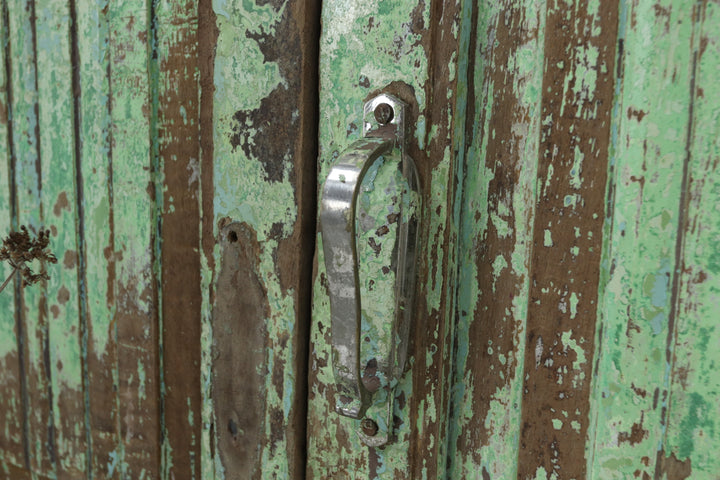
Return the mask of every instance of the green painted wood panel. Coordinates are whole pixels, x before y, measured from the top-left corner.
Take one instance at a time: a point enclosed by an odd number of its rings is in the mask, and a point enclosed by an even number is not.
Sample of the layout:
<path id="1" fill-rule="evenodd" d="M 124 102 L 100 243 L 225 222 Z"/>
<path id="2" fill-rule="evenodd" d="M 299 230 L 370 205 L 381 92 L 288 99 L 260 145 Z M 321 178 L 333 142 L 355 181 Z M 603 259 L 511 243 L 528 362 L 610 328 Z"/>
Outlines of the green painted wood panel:
<path id="1" fill-rule="evenodd" d="M 315 229 L 316 83 L 318 1 L 235 1 L 213 2 L 217 28 L 217 42 L 214 64 L 213 137 L 213 234 L 217 241 L 214 252 L 213 365 L 212 390 L 216 439 L 216 477 L 229 479 L 302 478 L 305 452 L 307 335 L 309 318 L 313 238 Z"/>
<path id="2" fill-rule="evenodd" d="M 421 221 L 421 251 L 418 262 L 418 287 L 407 369 L 400 381 L 395 411 L 395 440 L 383 449 L 368 448 L 361 443 L 356 433 L 360 421 L 334 414 L 335 392 L 331 361 L 330 309 L 321 238 L 317 240 L 311 339 L 309 412 L 308 417 L 308 478 L 436 478 L 443 475 L 448 425 L 447 421 L 455 287 L 455 255 L 459 208 L 455 178 L 461 176 L 466 137 L 464 78 L 473 67 L 467 54 L 472 34 L 473 3 L 448 1 L 350 2 L 340 0 L 323 2 L 322 18 L 323 30 L 320 42 L 320 113 L 318 185 L 322 185 L 332 163 L 361 133 L 363 102 L 380 91 L 393 94 L 411 105 L 409 154 L 417 164 L 423 193 Z"/>
<path id="3" fill-rule="evenodd" d="M 13 87 L 12 112 L 14 156 L 12 165 L 16 196 L 14 200 L 16 209 L 15 225 L 24 224 L 36 231 L 44 224 L 45 219 L 41 196 L 42 192 L 41 150 L 38 121 L 38 75 L 36 62 L 37 48 L 37 34 L 33 20 L 36 6 L 30 1 L 8 1 L 10 46 L 8 53 L 12 66 L 10 74 Z M 24 407 L 23 418 L 27 465 L 41 475 L 51 475 L 54 469 L 52 455 L 52 436 L 49 427 L 50 407 L 48 369 L 45 360 L 48 353 L 48 327 L 44 284 L 33 290 L 20 290 L 20 284 L 15 282 L 15 303 L 16 329 L 20 354 L 21 393 Z"/>
<path id="4" fill-rule="evenodd" d="M 15 295 L 9 291 L 0 297 L 0 309 L 8 314 L 0 315 L 2 336 L 0 334 L 0 413 L 0 432 L 0 465 L 6 475 L 9 465 L 24 465 L 22 412 L 21 383 L 16 336 L 15 314 Z M 0 158 L 2 162 L 2 175 L 0 175 L 0 209 L 3 213 L 0 217 L 0 227 L 2 232 L 7 232 L 12 228 L 15 209 L 12 192 L 14 188 L 12 162 L 12 131 L 10 127 L 11 104 L 9 95 L 11 78 L 8 74 L 6 60 L 8 53 L 7 48 L 3 48 L 0 57 L 2 59 L 0 99 L 2 116 L 2 127 L 0 131 Z M 7 2 L 1 2 L 0 7 L 0 38 L 3 46 L 8 45 L 9 33 L 9 15 Z M 4 281 L 11 272 L 11 268 L 3 263 L 1 273 Z"/>
<path id="5" fill-rule="evenodd" d="M 713 321 L 718 302 L 718 203 L 720 20 L 717 1 L 629 0 L 595 2 L 347 1 L 274 1 L 120 2 L 0 0 L 0 159 L 0 235 L 22 224 L 49 228 L 57 259 L 48 282 L 21 290 L 16 282 L 0 294 L 0 478 L 425 478 L 532 479 L 594 478 L 713 479 L 717 474 L 718 333 Z M 418 164 L 424 194 L 416 311 L 408 368 L 399 385 L 395 441 L 383 450 L 363 447 L 354 433 L 357 423 L 333 414 L 334 391 L 329 352 L 329 308 L 320 237 L 316 235 L 316 197 L 332 162 L 359 134 L 363 101 L 382 90 L 410 102 L 414 124 L 410 152 Z"/>
<path id="6" fill-rule="evenodd" d="M 717 158 L 717 124 L 711 121 L 720 109 L 717 99 L 703 96 L 699 72 L 701 62 L 712 71 L 717 69 L 717 57 L 711 53 L 702 61 L 704 48 L 718 28 L 715 3 L 669 2 L 663 5 L 626 4 L 622 10 L 620 40 L 623 44 L 615 109 L 615 163 L 611 171 L 610 195 L 613 223 L 606 229 L 603 277 L 604 302 L 600 306 L 603 318 L 598 334 L 604 347 L 598 358 L 593 415 L 597 425 L 588 460 L 598 478 L 625 478 L 630 474 L 644 478 L 711 478 L 717 471 L 717 460 L 708 447 L 718 440 L 713 428 L 698 418 L 698 413 L 718 389 L 718 381 L 709 375 L 706 361 L 713 362 L 713 354 L 695 344 L 713 343 L 712 316 L 698 314 L 694 305 L 714 305 L 712 280 L 705 284 L 705 275 L 713 269 L 711 238 L 717 234 L 711 221 L 698 231 L 698 218 L 716 216 L 706 208 L 714 199 L 713 189 L 700 186 L 718 182 L 711 158 Z M 688 381 L 685 371 L 706 372 Z M 698 256 L 698 246 L 705 255 Z"/>
<path id="7" fill-rule="evenodd" d="M 54 2 L 42 6 L 36 5 L 37 54 L 40 149 L 40 170 L 44 179 L 41 191 L 43 222 L 51 231 L 54 247 L 61 256 L 58 265 L 47 284 L 44 313 L 48 318 L 48 337 L 49 351 L 46 358 L 50 384 L 48 396 L 51 403 L 50 410 L 53 418 L 49 420 L 51 457 L 58 478 L 77 478 L 87 469 L 87 441 L 85 428 L 77 421 L 83 418 L 85 399 L 83 392 L 83 361 L 77 321 L 79 317 L 77 238 L 75 221 L 78 202 L 75 190 L 74 133 L 73 83 L 67 80 L 72 78 L 71 37 L 67 22 L 70 14 L 67 2 Z"/>
<path id="8" fill-rule="evenodd" d="M 78 302 L 81 314 L 76 321 L 84 333 L 81 345 L 83 356 L 84 433 L 88 443 L 85 471 L 93 478 L 119 478 L 124 464 L 124 453 L 119 432 L 118 359 L 115 277 L 117 257 L 113 233 L 114 224 L 113 179 L 113 133 L 111 129 L 111 89 L 109 72 L 111 67 L 110 27 L 107 3 L 81 0 L 75 3 L 70 13 L 71 51 L 73 65 L 73 119 L 75 128 L 74 162 L 76 179 L 75 186 L 78 237 L 77 254 L 80 280 L 79 287 L 86 297 Z"/>
<path id="9" fill-rule="evenodd" d="M 474 49 L 476 68 L 468 76 L 468 102 L 475 102 L 472 139 L 469 143 L 462 207 L 459 255 L 456 344 L 453 399 L 455 413 L 451 421 L 449 438 L 450 478 L 474 478 L 480 475 L 492 478 L 516 478 L 518 469 L 517 459 L 521 421 L 522 382 L 529 295 L 533 223 L 535 217 L 541 112 L 546 1 L 481 2 L 477 18 L 477 42 L 469 48 Z"/>
<path id="10" fill-rule="evenodd" d="M 163 156 L 172 142 L 199 147 L 198 119 L 188 119 L 182 108 L 159 115 L 161 93 L 174 91 L 179 82 L 199 97 L 199 70 L 179 68 L 168 61 L 167 46 L 179 43 L 172 31 L 197 29 L 197 6 L 180 17 L 187 5 L 127 2 L 101 3 L 71 0 L 36 4 L 32 2 L 2 2 L 3 66 L 2 70 L 3 138 L 2 216 L 5 233 L 21 224 L 51 229 L 51 246 L 59 261 L 46 285 L 4 291 L 2 301 L 11 313 L 2 316 L 3 374 L 3 437 L 1 471 L 13 478 L 171 478 L 177 470 L 195 469 L 194 478 L 200 478 L 200 317 L 189 312 L 187 320 L 195 333 L 178 324 L 161 338 L 162 270 L 161 235 L 163 192 L 168 191 L 183 207 L 176 207 L 180 216 L 193 214 L 188 204 L 200 202 L 197 190 L 173 191 L 177 183 L 165 182 Z M 185 337 L 196 347 L 195 359 L 186 364 L 171 356 L 173 375 L 167 382 L 161 355 L 163 347 L 176 350 Z M 184 420 L 195 427 L 195 435 L 176 434 L 163 415 Z M 197 272 L 195 281 L 186 276 L 184 283 L 197 291 L 187 301 L 202 306 L 198 263 L 189 270 Z M 186 252 L 166 255 L 170 266 L 183 261 Z M 174 394 L 180 386 L 193 393 L 194 402 Z M 199 252 L 200 242 L 197 234 L 188 249 Z M 182 154 L 186 163 L 198 162 L 198 156 Z M 182 271 L 165 275 L 182 278 Z M 188 56 L 200 58 L 195 50 Z M 205 432 L 213 427 L 206 421 Z"/>

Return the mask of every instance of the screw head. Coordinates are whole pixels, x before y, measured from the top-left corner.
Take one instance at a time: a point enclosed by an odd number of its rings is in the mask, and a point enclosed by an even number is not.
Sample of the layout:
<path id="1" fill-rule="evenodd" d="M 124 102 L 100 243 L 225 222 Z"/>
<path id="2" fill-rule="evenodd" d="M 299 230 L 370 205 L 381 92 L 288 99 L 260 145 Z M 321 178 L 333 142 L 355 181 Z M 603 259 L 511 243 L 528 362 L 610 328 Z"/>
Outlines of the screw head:
<path id="1" fill-rule="evenodd" d="M 375 107 L 374 114 L 375 118 L 379 124 L 384 125 L 390 123 L 394 117 L 394 111 L 391 105 L 385 103 L 381 103 Z"/>
<path id="2" fill-rule="evenodd" d="M 378 425 L 371 419 L 365 417 L 361 422 L 361 428 L 364 434 L 371 436 L 375 436 L 379 429 Z"/>

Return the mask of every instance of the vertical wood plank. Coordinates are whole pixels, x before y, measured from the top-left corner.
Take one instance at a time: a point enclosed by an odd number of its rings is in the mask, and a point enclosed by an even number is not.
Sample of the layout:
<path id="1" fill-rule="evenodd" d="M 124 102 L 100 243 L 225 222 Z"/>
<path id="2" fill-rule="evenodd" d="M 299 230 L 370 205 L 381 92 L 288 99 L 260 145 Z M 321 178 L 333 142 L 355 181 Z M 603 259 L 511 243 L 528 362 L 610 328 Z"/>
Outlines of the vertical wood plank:
<path id="1" fill-rule="evenodd" d="M 107 6 L 111 55 L 110 78 L 112 133 L 112 188 L 115 267 L 115 288 L 118 370 L 119 419 L 122 455 L 121 476 L 132 478 L 160 478 L 161 424 L 159 371 L 158 290 L 159 274 L 157 262 L 157 173 L 156 157 L 155 116 L 157 112 L 153 84 L 157 79 L 153 70 L 154 46 L 148 42 L 154 39 L 153 12 L 150 4 L 127 2 L 109 2 Z"/>
<path id="2" fill-rule="evenodd" d="M 81 334 L 78 298 L 78 260 L 76 232 L 76 205 L 74 147 L 74 122 L 72 82 L 72 64 L 70 58 L 70 16 L 67 2 L 59 1 L 41 5 L 37 11 L 37 58 L 39 114 L 38 127 L 40 134 L 41 168 L 44 178 L 41 195 L 45 219 L 45 227 L 51 230 L 51 248 L 60 262 L 50 270 L 50 279 L 47 284 L 49 355 L 47 367 L 51 373 L 52 431 L 55 448 L 53 454 L 58 478 L 78 478 L 86 469 L 86 454 L 85 401 L 83 393 L 83 356 L 81 350 Z"/>
<path id="3" fill-rule="evenodd" d="M 686 144 L 687 170 L 684 188 L 686 201 L 679 207 L 687 211 L 679 220 L 679 229 L 682 236 L 681 257 L 677 266 L 678 283 L 675 310 L 669 314 L 675 318 L 675 338 L 668 351 L 672 366 L 665 418 L 664 452 L 659 453 L 655 473 L 655 479 L 712 478 L 720 469 L 717 447 L 720 437 L 715 422 L 720 412 L 717 400 L 720 388 L 716 367 L 720 361 L 720 331 L 717 325 L 717 307 L 720 302 L 720 266 L 717 247 L 720 237 L 720 217 L 714 206 L 720 204 L 720 100 L 717 95 L 717 74 L 720 68 L 720 3 L 708 1 L 693 5 L 692 68 L 690 75 L 688 136 Z"/>
<path id="4" fill-rule="evenodd" d="M 14 176 L 17 195 L 17 222 L 37 232 L 45 221 L 41 195 L 43 179 L 41 165 L 40 134 L 38 120 L 37 48 L 35 3 L 31 0 L 16 0 L 8 3 L 9 19 L 9 36 L 13 46 L 11 50 L 13 97 L 13 144 L 15 148 Z M 23 401 L 27 448 L 30 468 L 37 474 L 46 475 L 53 472 L 55 458 L 50 407 L 49 388 L 49 350 L 47 324 L 47 307 L 44 283 L 40 283 L 26 289 L 20 289 L 20 283 L 15 284 L 16 329 L 21 357 L 20 375 L 25 385 Z"/>
<path id="5" fill-rule="evenodd" d="M 70 1 L 71 29 L 71 53 L 75 132 L 75 163 L 78 222 L 78 262 L 81 267 L 79 283 L 80 296 L 78 300 L 83 331 L 85 413 L 86 434 L 88 440 L 87 473 L 90 478 L 119 478 L 122 468 L 124 451 L 120 435 L 118 357 L 115 279 L 116 263 L 119 255 L 114 245 L 113 179 L 112 175 L 113 153 L 110 122 L 111 96 L 110 86 L 111 60 L 107 3 L 84 0 Z"/>
<path id="6" fill-rule="evenodd" d="M 614 88 L 614 68 L 619 9 L 617 2 L 593 3 L 575 2 L 569 3 L 551 1 L 547 3 L 544 70 L 538 178 L 537 207 L 533 228 L 533 243 L 528 312 L 518 475 L 519 479 L 535 478 L 542 475 L 582 479 L 586 474 L 584 455 L 592 369 L 600 260 L 602 244 L 611 111 Z"/>
<path id="7" fill-rule="evenodd" d="M 15 320 L 15 308 L 14 281 L 12 281 L 0 295 L 0 311 L 5 312 L 0 317 L 0 429 L 3 433 L 0 437 L 0 461 L 4 468 L 26 466 L 23 430 L 23 406 L 17 335 Z M 2 162 L 2 174 L 0 174 L 0 211 L 4 212 L 0 217 L 0 235 L 4 238 L 14 226 L 16 209 L 15 205 L 14 166 L 12 112 L 12 86 L 10 48 L 8 26 L 9 16 L 7 0 L 0 3 L 0 44 L 3 48 L 0 52 L 0 162 Z M 10 268 L 4 261 L 0 267 L 0 273 L 3 283 L 11 272 Z"/>
<path id="8" fill-rule="evenodd" d="M 478 6 L 477 43 L 469 48 L 475 49 L 475 70 L 468 85 L 468 103 L 473 129 L 465 170 L 459 251 L 458 303 L 455 353 L 454 394 L 450 420 L 450 478 L 516 478 L 518 469 L 517 456 L 525 346 L 525 332 L 535 198 L 542 84 L 545 1 L 483 2 Z"/>
<path id="9" fill-rule="evenodd" d="M 672 352 L 676 337 L 670 312 L 674 307 L 673 282 L 682 260 L 677 251 L 685 183 L 683 171 L 688 160 L 686 148 L 691 89 L 694 15 L 693 2 L 668 2 L 651 5 L 640 2 L 622 2 L 618 45 L 617 86 L 613 116 L 612 143 L 613 159 L 609 172 L 608 206 L 601 277 L 597 347 L 591 415 L 594 428 L 589 431 L 588 466 L 590 478 L 657 478 L 657 458 L 669 454 L 662 451 L 664 413 L 667 407 Z"/>
<path id="10" fill-rule="evenodd" d="M 201 233 L 201 284 L 203 293 L 201 310 L 201 372 L 202 414 L 201 468 L 202 478 L 215 478 L 215 429 L 212 392 L 212 340 L 212 309 L 214 294 L 213 276 L 215 269 L 214 249 L 215 245 L 214 190 L 214 127 L 213 122 L 214 100 L 214 67 L 218 32 L 212 0 L 198 0 L 198 53 L 200 92 L 199 122 L 200 152 L 200 191 L 201 217 L 200 221 Z"/>
<path id="11" fill-rule="evenodd" d="M 231 1 L 214 4 L 217 19 L 218 37 L 214 69 L 214 201 L 216 281 L 213 317 L 213 392 L 218 459 L 226 478 L 302 478 L 304 468 L 307 337 L 314 220 L 316 119 L 316 47 L 318 2 L 272 0 L 263 2 Z M 235 226 L 234 237 L 222 227 Z"/>
<path id="12" fill-rule="evenodd" d="M 395 439 L 383 449 L 372 449 L 362 445 L 356 433 L 359 422 L 334 413 L 335 397 L 330 348 L 330 311 L 321 241 L 318 235 L 314 287 L 308 427 L 308 478 L 437 478 L 444 475 L 454 312 L 457 226 L 459 211 L 456 181 L 463 173 L 467 137 L 465 83 L 471 69 L 468 50 L 475 27 L 472 23 L 475 2 L 434 1 L 430 2 L 351 2 L 339 0 L 323 2 L 320 71 L 320 125 L 318 185 L 322 185 L 332 163 L 351 142 L 359 137 L 364 101 L 378 91 L 388 91 L 412 105 L 410 153 L 418 166 L 423 192 L 421 239 L 421 257 L 418 261 L 417 296 L 407 370 L 397 389 Z"/>
<path id="13" fill-rule="evenodd" d="M 162 291 L 163 404 L 164 476 L 200 479 L 201 414 L 200 343 L 201 333 L 201 267 L 200 163 L 198 56 L 198 6 L 196 2 L 161 1 L 156 4 L 158 75 L 158 131 L 159 153 L 164 179 L 163 195 L 161 265 Z"/>

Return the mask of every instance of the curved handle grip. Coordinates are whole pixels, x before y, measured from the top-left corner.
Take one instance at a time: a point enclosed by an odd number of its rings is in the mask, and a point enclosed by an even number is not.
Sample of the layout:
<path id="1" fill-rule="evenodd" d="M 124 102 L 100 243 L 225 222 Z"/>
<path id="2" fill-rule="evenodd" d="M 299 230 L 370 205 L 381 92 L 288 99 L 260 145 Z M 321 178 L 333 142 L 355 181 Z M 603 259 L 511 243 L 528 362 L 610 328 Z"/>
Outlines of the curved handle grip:
<path id="1" fill-rule="evenodd" d="M 370 401 L 370 394 L 360 380 L 359 350 L 360 322 L 360 297 L 357 261 L 355 217 L 358 191 L 367 170 L 378 157 L 392 149 L 395 140 L 382 138 L 365 138 L 353 143 L 332 168 L 324 185 L 321 206 L 322 240 L 330 296 L 332 343 L 332 360 L 338 397 L 336 410 L 343 415 L 355 418 L 362 416 Z"/>
<path id="2" fill-rule="evenodd" d="M 367 415 L 359 434 L 365 444 L 379 447 L 388 441 L 392 424 L 394 388 L 403 372 L 406 356 L 414 288 L 415 253 L 417 249 L 417 209 L 419 205 L 419 184 L 414 162 L 405 154 L 404 133 L 405 105 L 393 96 L 383 94 L 365 103 L 364 137 L 352 144 L 332 167 L 323 188 L 320 213 L 324 258 L 330 298 L 333 371 L 337 390 L 336 411 L 344 416 L 359 418 Z M 375 349 L 361 361 L 361 329 L 364 343 Z M 396 147 L 400 149 L 400 164 L 386 156 Z M 370 171 L 367 190 L 362 186 L 364 177 Z M 386 161 L 373 166 L 382 155 Z M 368 364 L 361 373 L 361 363 Z M 361 270 L 367 277 L 359 278 Z M 373 254 L 368 256 L 368 244 Z M 364 254 L 359 254 L 359 244 Z"/>

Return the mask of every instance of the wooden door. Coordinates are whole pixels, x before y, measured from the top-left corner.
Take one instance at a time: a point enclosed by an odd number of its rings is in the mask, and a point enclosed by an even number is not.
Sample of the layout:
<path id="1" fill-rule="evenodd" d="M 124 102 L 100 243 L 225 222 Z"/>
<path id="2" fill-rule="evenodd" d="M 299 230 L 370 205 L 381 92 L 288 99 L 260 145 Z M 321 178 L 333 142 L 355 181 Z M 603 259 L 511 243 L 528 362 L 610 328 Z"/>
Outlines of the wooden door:
<path id="1" fill-rule="evenodd" d="M 720 64 L 720 15 L 718 2 L 616 0 L 598 2 L 426 0 L 342 0 L 172 1 L 0 0 L 0 157 L 0 235 L 24 225 L 49 228 L 58 265 L 48 265 L 49 281 L 22 289 L 18 279 L 0 294 L 0 478 L 222 478 L 681 479 L 717 479 L 718 339 L 714 321 L 718 292 L 720 103 L 715 80 Z M 332 163 L 361 133 L 362 103 L 379 92 L 394 94 L 411 106 L 410 154 L 417 164 L 423 193 L 416 297 L 408 365 L 398 387 L 393 441 L 383 449 L 365 447 L 355 433 L 358 422 L 333 413 L 335 390 L 330 360 L 329 302 L 317 218 L 318 195 Z"/>

